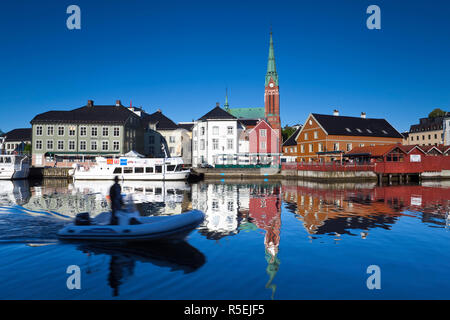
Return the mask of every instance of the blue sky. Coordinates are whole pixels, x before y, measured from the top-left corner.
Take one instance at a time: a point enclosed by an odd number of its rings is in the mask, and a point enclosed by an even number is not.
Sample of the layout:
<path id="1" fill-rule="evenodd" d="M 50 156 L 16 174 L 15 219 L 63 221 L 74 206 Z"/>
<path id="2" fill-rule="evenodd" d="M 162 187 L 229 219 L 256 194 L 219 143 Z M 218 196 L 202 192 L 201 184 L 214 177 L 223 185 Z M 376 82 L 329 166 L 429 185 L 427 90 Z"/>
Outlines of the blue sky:
<path id="1" fill-rule="evenodd" d="M 264 104 L 264 76 L 266 71 L 270 25 L 273 31 L 277 69 L 279 76 L 282 125 L 302 123 L 310 112 L 330 114 L 337 107 L 342 115 L 358 116 L 362 110 L 370 117 L 386 118 L 401 132 L 437 107 L 450 111 L 450 5 L 449 1 L 363 0 L 303 0 L 289 1 L 241 0 L 213 1 L 61 0 L 47 1 L 3 0 L 0 12 L 0 129 L 7 131 L 17 127 L 27 127 L 34 115 L 50 110 L 68 110 L 84 105 L 90 98 L 97 104 L 113 104 L 118 98 L 125 105 L 143 106 L 148 113 L 159 108 L 176 122 L 197 119 L 214 107 L 216 102 L 224 103 L 225 88 L 228 87 L 230 107 L 258 107 Z M 76 3 L 81 9 L 81 30 L 68 30 L 66 26 L 66 7 Z M 381 30 L 367 30 L 366 25 L 366 8 L 374 3 L 381 8 Z"/>

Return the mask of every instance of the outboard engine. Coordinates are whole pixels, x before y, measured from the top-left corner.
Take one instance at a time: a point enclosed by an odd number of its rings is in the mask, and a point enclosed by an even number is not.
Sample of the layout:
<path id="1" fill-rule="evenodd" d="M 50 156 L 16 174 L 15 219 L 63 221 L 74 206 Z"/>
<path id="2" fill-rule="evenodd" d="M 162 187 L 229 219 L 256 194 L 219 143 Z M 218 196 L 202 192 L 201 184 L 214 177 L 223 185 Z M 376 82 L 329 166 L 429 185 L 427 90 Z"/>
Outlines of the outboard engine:
<path id="1" fill-rule="evenodd" d="M 90 217 L 88 212 L 84 212 L 76 215 L 75 220 L 75 225 L 90 225 L 91 223 Z"/>

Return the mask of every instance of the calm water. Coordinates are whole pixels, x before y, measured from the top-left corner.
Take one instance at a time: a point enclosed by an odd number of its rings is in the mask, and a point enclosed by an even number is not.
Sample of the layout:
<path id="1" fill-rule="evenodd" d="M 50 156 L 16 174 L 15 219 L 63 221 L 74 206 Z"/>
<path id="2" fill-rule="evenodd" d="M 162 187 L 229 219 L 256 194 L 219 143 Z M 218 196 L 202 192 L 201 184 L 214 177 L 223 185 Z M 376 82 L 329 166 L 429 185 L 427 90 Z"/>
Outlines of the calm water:
<path id="1" fill-rule="evenodd" d="M 140 182 L 123 184 L 123 193 L 132 194 L 141 215 L 170 215 L 196 208 L 206 212 L 206 221 L 182 243 L 153 244 L 126 246 L 108 246 L 91 243 L 62 243 L 57 240 L 55 233 L 78 213 L 89 209 L 95 215 L 108 209 L 107 191 L 110 185 L 106 182 L 66 182 L 52 180 L 41 183 L 0 181 L 0 299 L 450 299 L 450 236 L 449 227 L 450 184 L 432 183 L 420 186 L 400 186 L 378 187 L 372 184 L 322 184 L 302 182 L 206 182 L 190 185 L 184 183 Z M 70 264 L 81 267 L 81 290 L 69 290 L 65 284 L 69 276 L 65 271 Z M 367 268 L 372 265 L 380 266 L 381 290 L 368 290 L 366 283 L 368 277 Z"/>

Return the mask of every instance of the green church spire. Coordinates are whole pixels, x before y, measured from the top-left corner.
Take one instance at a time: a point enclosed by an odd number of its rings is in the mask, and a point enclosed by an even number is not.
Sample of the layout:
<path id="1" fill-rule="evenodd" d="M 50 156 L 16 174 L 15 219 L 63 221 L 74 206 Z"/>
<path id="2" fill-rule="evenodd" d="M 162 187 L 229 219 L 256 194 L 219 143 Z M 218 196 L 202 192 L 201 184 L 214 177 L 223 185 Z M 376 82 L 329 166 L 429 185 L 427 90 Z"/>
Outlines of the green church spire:
<path id="1" fill-rule="evenodd" d="M 226 88 L 225 104 L 224 105 L 226 111 L 229 112 L 228 96 L 228 89 Z"/>
<path id="2" fill-rule="evenodd" d="M 271 77 L 274 81 L 276 86 L 278 86 L 278 75 L 276 69 L 275 59 L 273 41 L 272 36 L 272 32 L 270 32 L 269 56 L 268 59 L 267 71 L 265 81 L 265 83 L 266 87 L 269 83 Z"/>

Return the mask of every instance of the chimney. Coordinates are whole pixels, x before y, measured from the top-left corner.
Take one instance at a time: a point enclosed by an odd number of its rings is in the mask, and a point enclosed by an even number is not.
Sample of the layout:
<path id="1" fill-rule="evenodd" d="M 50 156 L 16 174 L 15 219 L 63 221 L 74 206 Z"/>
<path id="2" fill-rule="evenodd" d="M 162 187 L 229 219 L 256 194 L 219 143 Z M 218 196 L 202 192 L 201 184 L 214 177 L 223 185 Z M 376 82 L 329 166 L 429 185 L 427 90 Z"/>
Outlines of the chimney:
<path id="1" fill-rule="evenodd" d="M 216 107 L 220 107 L 220 103 L 218 102 L 216 102 Z"/>
<path id="2" fill-rule="evenodd" d="M 335 109 L 333 112 L 334 117 L 335 116 L 339 116 L 339 111 Z"/>
<path id="3" fill-rule="evenodd" d="M 121 101 L 120 100 L 116 100 L 116 104 L 114 105 L 118 106 L 116 107 L 121 106 Z"/>
<path id="4" fill-rule="evenodd" d="M 89 107 L 93 107 L 94 105 L 94 101 L 92 100 L 88 100 L 87 106 Z"/>
<path id="5" fill-rule="evenodd" d="M 366 113 L 365 112 L 361 112 L 361 118 L 365 118 L 364 119 L 366 118 Z"/>
<path id="6" fill-rule="evenodd" d="M 162 112 L 161 109 L 160 110 L 158 107 L 157 112 L 161 113 Z"/>

